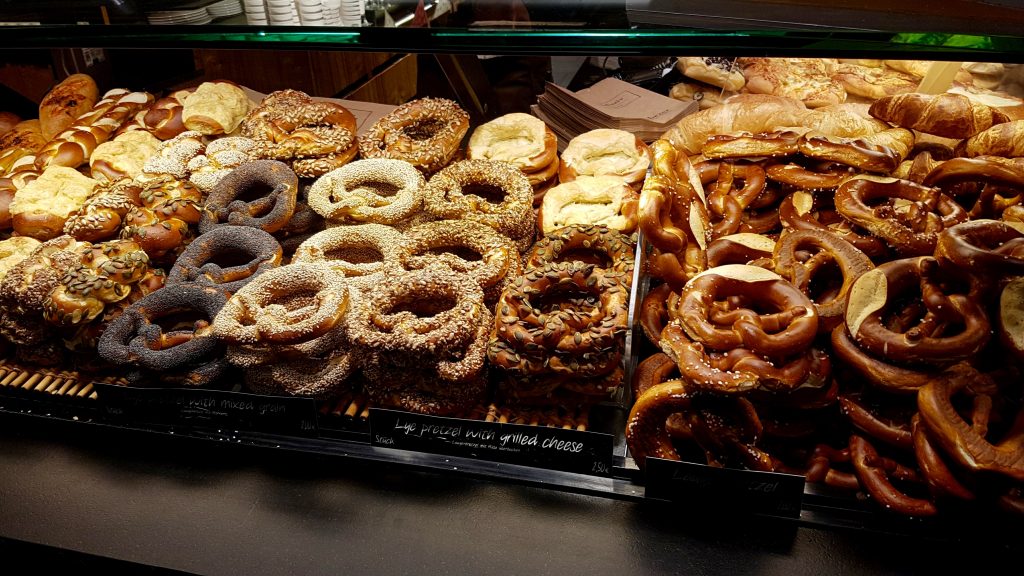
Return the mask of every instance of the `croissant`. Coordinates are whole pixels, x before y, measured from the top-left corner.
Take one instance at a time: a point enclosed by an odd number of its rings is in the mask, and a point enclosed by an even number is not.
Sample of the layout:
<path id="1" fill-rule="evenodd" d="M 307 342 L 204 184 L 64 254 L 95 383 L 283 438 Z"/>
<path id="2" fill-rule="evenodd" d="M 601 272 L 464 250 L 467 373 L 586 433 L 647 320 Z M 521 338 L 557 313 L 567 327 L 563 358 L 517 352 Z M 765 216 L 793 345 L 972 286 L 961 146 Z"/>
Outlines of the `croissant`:
<path id="1" fill-rule="evenodd" d="M 980 103 L 976 103 L 963 95 L 946 93 L 935 95 L 916 93 L 909 93 L 881 98 L 870 106 L 869 113 L 874 117 L 892 123 L 898 126 L 949 138 L 969 138 L 995 125 L 1008 122 L 1010 118 L 1003 112 Z"/>
<path id="2" fill-rule="evenodd" d="M 686 116 L 661 137 L 668 139 L 677 149 L 692 155 L 700 152 L 709 136 L 742 132 L 758 133 L 771 131 L 781 126 L 798 126 L 807 109 L 800 101 L 778 96 L 750 94 L 740 94 L 726 100 L 722 105 Z"/>
<path id="3" fill-rule="evenodd" d="M 985 155 L 1001 156 L 1011 158 L 1024 156 L 1024 120 L 1017 120 L 996 125 L 962 142 L 956 149 L 956 155 L 970 157 Z"/>

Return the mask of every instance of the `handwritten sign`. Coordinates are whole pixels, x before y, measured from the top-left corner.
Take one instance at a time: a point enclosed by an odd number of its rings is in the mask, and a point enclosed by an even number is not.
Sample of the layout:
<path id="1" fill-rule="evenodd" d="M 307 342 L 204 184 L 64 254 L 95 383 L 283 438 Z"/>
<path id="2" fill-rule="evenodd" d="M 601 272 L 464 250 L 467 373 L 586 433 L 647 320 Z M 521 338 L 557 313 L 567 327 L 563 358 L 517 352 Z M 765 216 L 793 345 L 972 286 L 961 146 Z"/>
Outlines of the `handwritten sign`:
<path id="1" fill-rule="evenodd" d="M 713 467 L 687 462 L 673 461 L 649 457 L 646 461 L 646 487 L 645 496 L 652 499 L 669 500 L 704 509 L 727 509 L 731 511 L 797 518 L 800 514 L 805 478 L 797 475 Z"/>
<path id="2" fill-rule="evenodd" d="M 549 427 L 489 422 L 432 416 L 382 409 L 371 409 L 369 416 L 371 443 L 378 446 L 497 461 L 595 475 L 609 475 L 611 471 L 613 438 L 608 434 Z"/>
<path id="3" fill-rule="evenodd" d="M 99 401 L 107 415 L 113 418 L 138 423 L 166 425 L 179 425 L 313 436 L 317 435 L 316 405 L 313 399 L 268 396 L 224 391 L 180 388 L 138 388 L 96 383 L 96 387 Z"/>

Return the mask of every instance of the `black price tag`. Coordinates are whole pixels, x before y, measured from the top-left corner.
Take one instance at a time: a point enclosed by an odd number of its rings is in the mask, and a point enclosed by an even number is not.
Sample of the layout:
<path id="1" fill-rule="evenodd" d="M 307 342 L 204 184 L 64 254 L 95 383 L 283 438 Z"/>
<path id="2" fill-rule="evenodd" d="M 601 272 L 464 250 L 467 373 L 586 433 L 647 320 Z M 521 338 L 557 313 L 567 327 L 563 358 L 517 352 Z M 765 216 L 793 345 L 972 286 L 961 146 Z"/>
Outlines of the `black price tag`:
<path id="1" fill-rule="evenodd" d="M 96 387 L 99 401 L 108 415 L 135 423 L 154 424 L 173 426 L 177 425 L 311 436 L 317 436 L 316 405 L 314 399 L 266 396 L 225 391 L 179 388 L 138 388 L 96 383 Z"/>
<path id="2" fill-rule="evenodd" d="M 709 509 L 726 509 L 737 512 L 747 512 L 794 518 L 799 518 L 805 480 L 802 476 L 787 474 L 712 467 L 688 462 L 674 461 L 649 457 L 646 461 L 646 487 L 645 494 L 646 498 L 674 501 L 698 508 Z"/>
<path id="3" fill-rule="evenodd" d="M 382 409 L 371 409 L 369 416 L 371 443 L 376 446 L 496 461 L 587 474 L 607 476 L 611 474 L 613 439 L 609 434 L 548 427 L 501 423 L 432 416 Z"/>

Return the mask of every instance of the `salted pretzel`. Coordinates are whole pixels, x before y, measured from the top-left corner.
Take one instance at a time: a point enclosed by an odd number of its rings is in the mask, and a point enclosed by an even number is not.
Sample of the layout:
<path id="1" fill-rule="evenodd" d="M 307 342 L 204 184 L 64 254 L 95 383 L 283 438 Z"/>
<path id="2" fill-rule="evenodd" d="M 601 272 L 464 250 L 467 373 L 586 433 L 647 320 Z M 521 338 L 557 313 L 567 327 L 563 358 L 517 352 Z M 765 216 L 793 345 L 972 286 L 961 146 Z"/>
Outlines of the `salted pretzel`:
<path id="1" fill-rule="evenodd" d="M 739 233 L 717 238 L 710 243 L 707 248 L 707 261 L 708 269 L 728 264 L 748 264 L 758 266 L 765 264 L 770 264 L 772 254 L 776 246 L 775 240 L 764 235 L 748 233 Z"/>
<path id="2" fill-rule="evenodd" d="M 940 262 L 945 262 L 982 273 L 1000 276 L 1020 275 L 1024 274 L 1024 232 L 1013 226 L 997 220 L 972 220 L 944 230 L 940 233 L 935 255 Z"/>
<path id="3" fill-rule="evenodd" d="M 712 236 L 717 237 L 737 233 L 740 229 L 743 212 L 764 192 L 766 181 L 764 170 L 756 164 L 741 165 L 728 162 L 705 161 L 694 166 L 707 193 L 707 204 L 712 223 Z M 743 183 L 742 187 L 737 187 L 737 180 Z"/>
<path id="4" fill-rule="evenodd" d="M 701 152 L 705 158 L 714 159 L 761 158 L 765 157 L 772 158 L 792 155 L 798 153 L 798 143 L 802 135 L 792 131 L 776 131 L 772 132 L 756 133 L 742 132 L 737 134 L 719 135 L 709 136 Z"/>
<path id="5" fill-rule="evenodd" d="M 697 390 L 682 380 L 672 380 L 649 388 L 635 400 L 628 418 L 625 432 L 631 455 L 638 466 L 644 470 L 648 456 L 671 460 L 681 460 L 679 455 L 666 428 L 666 423 L 670 416 L 689 410 Z"/>
<path id="6" fill-rule="evenodd" d="M 817 444 L 813 450 L 805 476 L 807 482 L 822 483 L 832 487 L 850 491 L 856 491 L 860 489 L 859 481 L 854 473 L 837 469 L 836 464 L 850 465 L 850 453 L 849 448 L 837 449 L 825 444 Z"/>
<path id="7" fill-rule="evenodd" d="M 919 468 L 932 496 L 937 499 L 957 499 L 967 501 L 974 501 L 977 497 L 973 489 L 964 483 L 952 469 L 946 461 L 948 457 L 943 455 L 930 437 L 927 427 L 922 423 L 920 414 L 915 414 L 912 420 L 912 438 L 915 456 Z"/>
<path id="8" fill-rule="evenodd" d="M 766 177 L 772 181 L 791 186 L 799 190 L 815 191 L 824 190 L 832 190 L 836 188 L 853 175 L 852 168 L 841 165 L 826 163 L 819 170 L 812 170 L 793 162 L 784 164 L 780 163 L 770 165 L 765 168 Z"/>
<path id="9" fill-rule="evenodd" d="M 934 516 L 937 512 L 937 508 L 931 500 L 909 496 L 893 485 L 892 480 L 920 483 L 922 478 L 915 471 L 891 459 L 882 457 L 870 441 L 861 436 L 855 434 L 850 437 L 850 454 L 855 472 L 862 488 L 885 509 L 905 515 L 915 517 Z"/>
<path id="10" fill-rule="evenodd" d="M 642 301 L 639 320 L 643 331 L 652 344 L 659 345 L 661 334 L 669 318 L 667 306 L 670 296 L 673 292 L 672 286 L 666 283 L 650 290 Z"/>
<path id="11" fill-rule="evenodd" d="M 839 163 L 866 171 L 887 174 L 894 171 L 909 154 L 913 146 L 915 138 L 911 131 L 901 128 L 893 128 L 858 138 L 841 138 L 809 133 L 803 136 L 799 143 L 799 151 L 805 156 L 812 159 Z"/>
<path id="12" fill-rule="evenodd" d="M 990 338 L 990 325 L 981 303 L 982 287 L 980 282 L 965 272 L 940 267 L 939 262 L 930 256 L 888 262 L 862 275 L 851 287 L 845 314 L 847 330 L 860 347 L 873 356 L 895 363 L 934 365 L 947 364 L 974 357 Z M 896 307 L 907 298 L 920 296 L 920 300 L 911 300 L 914 309 L 909 311 Z"/>
<path id="13" fill-rule="evenodd" d="M 1008 207 L 1020 204 L 1024 199 L 1024 166 L 1017 162 L 1000 157 L 988 156 L 980 156 L 975 158 L 954 158 L 940 163 L 929 172 L 922 182 L 925 186 L 937 187 L 948 195 L 953 196 L 966 207 L 971 218 L 998 218 Z M 968 196 L 965 192 L 965 185 L 974 187 L 977 193 L 972 205 L 967 206 Z"/>
<path id="14" fill-rule="evenodd" d="M 810 231 L 823 230 L 835 233 L 871 258 L 883 257 L 889 254 L 889 250 L 884 241 L 867 233 L 860 233 L 834 210 L 823 208 L 823 200 L 805 191 L 796 191 L 787 197 L 779 204 L 778 211 L 781 223 L 785 229 Z"/>
<path id="15" fill-rule="evenodd" d="M 779 358 L 801 353 L 810 345 L 817 331 L 818 317 L 810 300 L 794 286 L 775 273 L 758 267 L 743 265 L 726 265 L 705 271 L 688 282 L 676 304 L 668 308 L 670 316 L 679 327 L 694 340 L 716 351 L 727 351 L 737 348 L 744 348 L 761 355 Z"/>
<path id="16" fill-rule="evenodd" d="M 912 450 L 913 446 L 910 417 L 893 417 L 889 415 L 884 416 L 875 414 L 858 394 L 847 394 L 839 395 L 839 405 L 840 413 L 849 421 L 852 426 L 871 439 L 883 442 L 887 445 L 906 451 Z"/>
<path id="17" fill-rule="evenodd" d="M 887 178 L 857 177 L 846 182 L 837 190 L 835 198 L 836 209 L 842 216 L 888 242 L 891 247 L 903 256 L 921 256 L 933 254 L 939 231 L 965 221 L 968 217 L 966 211 L 938 189 L 919 185 L 909 181 Z"/>
<path id="18" fill-rule="evenodd" d="M 875 266 L 866 255 L 836 234 L 822 230 L 812 231 L 796 231 L 785 233 L 775 245 L 772 257 L 773 266 L 776 273 L 788 280 L 812 300 L 819 317 L 819 332 L 828 332 L 843 321 L 848 293 L 856 280 Z M 824 295 L 811 292 L 813 279 L 822 277 L 821 270 L 831 266 L 837 267 L 841 275 L 841 284 L 836 292 Z"/>
<path id="19" fill-rule="evenodd" d="M 843 365 L 865 379 L 871 386 L 890 392 L 901 394 L 915 394 L 917 389 L 926 384 L 936 375 L 938 369 L 923 369 L 919 367 L 909 368 L 897 365 L 875 357 L 862 350 L 849 335 L 846 326 L 842 324 L 833 329 L 831 336 L 832 351 L 836 358 L 842 361 Z"/>
<path id="20" fill-rule="evenodd" d="M 975 472 L 983 471 L 1006 476 L 1018 482 L 1024 480 L 1024 410 L 1018 408 L 1008 429 L 998 441 L 990 439 L 991 433 L 989 423 L 992 417 L 993 397 L 998 391 L 990 381 L 978 377 L 977 372 L 968 370 L 958 371 L 950 370 L 920 389 L 918 393 L 918 405 L 922 422 L 927 428 L 930 436 L 946 455 L 965 468 Z M 962 394 L 973 396 L 969 416 L 964 418 L 954 403 L 952 398 Z"/>

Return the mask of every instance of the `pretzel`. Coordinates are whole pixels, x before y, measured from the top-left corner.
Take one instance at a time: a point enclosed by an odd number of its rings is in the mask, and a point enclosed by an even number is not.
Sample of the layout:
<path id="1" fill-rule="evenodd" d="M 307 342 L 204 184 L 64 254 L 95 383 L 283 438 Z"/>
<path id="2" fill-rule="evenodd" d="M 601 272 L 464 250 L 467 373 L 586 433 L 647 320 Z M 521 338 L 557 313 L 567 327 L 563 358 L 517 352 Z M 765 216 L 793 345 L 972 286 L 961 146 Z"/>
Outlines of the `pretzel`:
<path id="1" fill-rule="evenodd" d="M 323 264 L 292 264 L 268 270 L 256 277 L 232 296 L 217 319 L 216 328 L 218 337 L 230 344 L 247 344 L 270 343 L 291 344 L 313 340 L 326 334 L 336 326 L 349 308 L 349 291 L 336 273 Z M 311 302 L 301 307 L 289 306 L 288 299 L 295 293 L 311 295 Z"/>
<path id="2" fill-rule="evenodd" d="M 328 220 L 342 222 L 363 222 L 392 225 L 407 219 L 421 208 L 423 200 L 424 177 L 412 164 L 401 160 L 385 159 L 369 159 L 356 161 L 328 173 L 318 179 L 309 190 L 308 201 L 311 209 Z"/>
<path id="3" fill-rule="evenodd" d="M 647 457 L 653 457 L 671 460 L 681 460 L 676 450 L 666 429 L 666 423 L 671 415 L 683 412 L 690 409 L 696 390 L 682 380 L 672 380 L 651 387 L 636 399 L 628 417 L 625 434 L 631 455 L 639 468 L 645 469 Z"/>
<path id="4" fill-rule="evenodd" d="M 1004 158 L 991 156 L 982 156 L 974 158 L 956 158 L 940 163 L 926 175 L 923 181 L 924 185 L 940 188 L 949 195 L 961 196 L 957 192 L 962 189 L 964 184 L 974 184 L 980 187 L 977 198 L 968 211 L 971 218 L 994 218 L 999 216 L 1005 209 L 1022 201 L 1021 189 L 1024 188 L 1024 166 Z"/>
<path id="5" fill-rule="evenodd" d="M 536 242 L 525 258 L 526 269 L 539 268 L 550 262 L 582 261 L 598 264 L 603 268 L 632 275 L 634 260 L 634 247 L 630 239 L 618 232 L 603 226 L 577 224 L 565 227 L 548 234 Z"/>
<path id="6" fill-rule="evenodd" d="M 710 239 L 710 221 L 703 202 L 695 198 L 694 188 L 689 182 L 677 181 L 671 176 L 655 174 L 645 180 L 639 201 L 638 216 L 639 226 L 647 240 L 656 250 L 648 257 L 648 272 L 653 276 L 661 279 L 675 287 L 682 287 L 688 278 L 705 268 L 703 251 Z M 654 145 L 656 171 L 659 164 L 659 142 Z M 704 188 L 698 186 L 702 194 Z"/>
<path id="7" fill-rule="evenodd" d="M 809 461 L 809 465 L 805 475 L 807 482 L 821 483 L 844 490 L 855 491 L 860 490 L 860 484 L 855 474 L 835 469 L 835 464 L 843 463 L 848 464 L 850 460 L 850 451 L 848 447 L 840 450 L 831 447 L 825 444 L 817 444 L 814 449 Z"/>
<path id="8" fill-rule="evenodd" d="M 522 113 L 510 113 L 481 125 L 474 130 L 469 140 L 467 148 L 467 158 L 510 162 L 526 174 L 534 173 L 552 167 L 557 171 L 557 137 L 544 122 L 533 116 Z M 537 181 L 542 182 L 553 176 L 553 172 Z"/>
<path id="9" fill-rule="evenodd" d="M 363 349 L 380 353 L 399 353 L 409 358 L 434 359 L 448 351 L 463 347 L 474 338 L 477 328 L 476 323 L 466 319 L 478 319 L 483 312 L 483 294 L 478 283 L 443 266 L 432 266 L 424 269 L 386 276 L 374 289 L 363 296 L 360 303 L 346 316 L 346 325 L 353 343 Z"/>
<path id="10" fill-rule="evenodd" d="M 437 98 L 423 98 L 408 102 L 381 118 L 365 133 L 358 137 L 359 153 L 364 158 L 393 158 L 407 161 L 425 172 L 436 172 L 451 161 L 469 127 L 469 115 L 454 101 Z"/>
<path id="11" fill-rule="evenodd" d="M 739 233 L 716 238 L 707 246 L 707 265 L 709 269 L 728 264 L 747 264 L 759 266 L 770 262 L 776 243 L 773 239 L 759 234 Z"/>
<path id="12" fill-rule="evenodd" d="M 398 250 L 397 261 L 404 269 L 413 270 L 439 264 L 447 266 L 455 272 L 468 276 L 479 284 L 484 293 L 486 302 L 493 303 L 497 300 L 503 288 L 514 278 L 522 274 L 522 264 L 517 250 L 512 241 L 484 224 L 463 220 L 444 220 L 421 224 L 406 231 L 405 241 Z"/>
<path id="13" fill-rule="evenodd" d="M 763 169 L 756 165 L 739 165 L 726 162 L 705 161 L 694 167 L 707 191 L 707 205 L 713 223 L 712 236 L 717 237 L 736 233 L 740 228 L 742 213 L 764 190 L 766 181 Z M 736 179 L 744 183 L 742 188 L 734 189 Z"/>
<path id="14" fill-rule="evenodd" d="M 765 168 L 766 177 L 770 180 L 791 186 L 801 190 L 813 191 L 830 190 L 835 189 L 853 175 L 852 169 L 844 166 L 824 163 L 823 171 L 810 170 L 798 164 L 793 163 L 783 164 L 771 164 Z"/>
<path id="15" fill-rule="evenodd" d="M 785 198 L 779 205 L 778 212 L 781 222 L 785 228 L 795 230 L 824 230 L 832 232 L 838 235 L 871 258 L 885 257 L 890 252 L 885 242 L 879 238 L 866 234 L 860 234 L 846 221 L 841 218 L 835 211 L 820 209 L 820 200 L 807 192 L 798 191 Z"/>
<path id="16" fill-rule="evenodd" d="M 991 327 L 981 304 L 981 287 L 976 279 L 965 273 L 941 268 L 933 257 L 918 257 L 888 262 L 861 276 L 851 287 L 845 316 L 847 329 L 858 345 L 876 357 L 903 364 L 943 364 L 971 358 L 988 342 Z M 901 312 L 893 307 L 907 296 L 920 294 L 922 315 L 913 314 L 911 322 L 896 324 L 889 323 L 890 316 Z M 963 288 L 955 288 L 954 281 L 964 284 Z"/>
<path id="17" fill-rule="evenodd" d="M 890 392 L 902 394 L 911 394 L 934 378 L 936 369 L 914 369 L 898 366 L 867 354 L 850 338 L 846 326 L 840 325 L 831 331 L 832 352 L 848 367 L 874 387 Z"/>
<path id="18" fill-rule="evenodd" d="M 241 226 L 224 226 L 199 236 L 188 245 L 178 258 L 168 274 L 166 283 L 192 282 L 212 286 L 229 293 L 236 292 L 266 270 L 279 266 L 281 262 L 281 247 L 274 237 L 259 229 Z"/>
<path id="19" fill-rule="evenodd" d="M 1006 284 L 1000 293 L 997 322 L 1000 341 L 1004 349 L 1010 352 L 1019 360 L 1024 359 L 1024 279 L 1016 278 Z"/>
<path id="20" fill-rule="evenodd" d="M 976 270 L 980 273 L 998 276 L 1020 275 L 1024 273 L 1024 232 L 1003 222 L 995 220 L 976 220 L 962 223 L 947 229 L 940 233 L 934 256 L 942 263 L 948 263 L 970 270 Z"/>
<path id="21" fill-rule="evenodd" d="M 467 160 L 454 163 L 434 175 L 424 189 L 424 210 L 436 219 L 467 219 L 482 223 L 515 240 L 533 232 L 532 190 L 525 176 L 510 164 L 480 160 Z M 488 187 L 501 197 L 493 202 L 486 197 Z"/>
<path id="22" fill-rule="evenodd" d="M 200 233 L 205 233 L 218 226 L 231 225 L 251 226 L 272 233 L 284 227 L 295 211 L 298 188 L 298 181 L 294 172 L 285 164 L 272 160 L 260 160 L 241 165 L 219 181 L 210 194 L 199 224 Z M 254 192 L 263 193 L 256 200 L 241 199 Z"/>
<path id="23" fill-rule="evenodd" d="M 1018 408 L 1009 428 L 996 444 L 990 439 L 989 421 L 993 405 L 994 386 L 972 370 L 950 371 L 919 389 L 918 396 L 918 406 L 922 423 L 926 425 L 931 439 L 951 458 L 960 465 L 974 472 L 983 471 L 1006 476 L 1018 482 L 1024 479 L 1024 410 Z M 960 414 L 953 402 L 953 397 L 963 392 L 974 396 L 969 421 Z"/>
<path id="24" fill-rule="evenodd" d="M 849 421 L 852 426 L 871 438 L 902 450 L 908 451 L 913 448 L 913 444 L 910 421 L 906 419 L 901 420 L 890 418 L 884 419 L 871 413 L 868 408 L 861 404 L 855 395 L 845 394 L 839 397 L 839 406 L 841 414 Z"/>
<path id="25" fill-rule="evenodd" d="M 340 104 L 322 101 L 314 101 L 306 94 L 293 90 L 284 90 L 269 94 L 259 106 L 250 111 L 242 125 L 242 134 L 253 139 L 256 143 L 254 151 L 257 157 L 291 162 L 296 174 L 306 178 L 316 178 L 346 163 L 353 158 L 356 152 L 355 140 L 356 120 L 350 111 Z"/>
<path id="26" fill-rule="evenodd" d="M 315 263 L 322 262 L 347 278 L 359 278 L 355 285 L 371 288 L 388 273 L 400 269 L 399 253 L 401 248 L 407 240 L 403 234 L 390 227 L 379 224 L 363 224 L 330 228 L 310 237 L 301 243 L 292 256 L 292 263 Z"/>
<path id="27" fill-rule="evenodd" d="M 258 394 L 284 395 L 325 399 L 337 397 L 352 388 L 350 380 L 358 367 L 355 355 L 348 351 L 334 351 L 323 358 L 291 360 L 253 367 L 245 370 L 245 383 L 247 388 Z"/>
<path id="28" fill-rule="evenodd" d="M 501 295 L 497 307 L 494 332 L 488 354 L 491 362 L 508 370 L 529 374 L 550 372 L 582 376 L 595 376 L 607 373 L 618 361 L 617 354 L 600 354 L 605 350 L 613 350 L 628 328 L 628 284 L 624 273 L 615 272 L 580 262 L 562 262 L 530 270 Z M 597 303 L 588 310 L 552 308 L 545 312 L 542 304 L 547 299 L 576 294 L 586 295 Z M 559 355 L 572 357 L 564 361 Z M 591 355 L 599 357 L 590 363 Z"/>
<path id="29" fill-rule="evenodd" d="M 932 496 L 937 499 L 952 498 L 973 502 L 976 498 L 976 494 L 962 482 L 949 467 L 945 460 L 929 437 L 926 427 L 922 424 L 920 414 L 915 414 L 912 420 L 912 436 L 914 451 L 918 466 Z"/>
<path id="30" fill-rule="evenodd" d="M 933 516 L 938 512 L 934 503 L 929 500 L 911 497 L 900 491 L 891 483 L 890 476 L 898 480 L 914 481 L 919 479 L 915 473 L 890 459 L 881 457 L 868 440 L 856 434 L 850 436 L 850 455 L 857 478 L 864 490 L 884 508 L 905 515 L 915 517 Z"/>
<path id="31" fill-rule="evenodd" d="M 709 136 L 701 152 L 705 158 L 712 159 L 758 158 L 766 157 L 771 158 L 792 155 L 797 153 L 801 134 L 791 131 L 776 131 L 772 132 L 756 133 L 743 132 L 736 134 Z"/>
<path id="32" fill-rule="evenodd" d="M 849 180 L 838 188 L 835 199 L 837 209 L 845 218 L 887 241 L 902 256 L 921 256 L 933 254 L 939 231 L 967 220 L 967 213 L 950 198 L 935 188 L 929 188 L 904 180 L 859 177 Z M 879 205 L 871 205 L 878 200 L 884 201 Z"/>
<path id="33" fill-rule="evenodd" d="M 688 282 L 675 306 L 668 310 L 676 325 L 693 339 L 716 351 L 727 351 L 736 348 L 744 348 L 761 355 L 779 358 L 799 354 L 809 346 L 817 330 L 818 317 L 810 300 L 792 285 L 774 273 L 758 267 L 743 265 L 726 265 L 703 272 Z M 724 306 L 716 303 L 726 301 Z"/>
<path id="34" fill-rule="evenodd" d="M 887 173 L 894 171 L 909 154 L 914 144 L 914 134 L 908 130 L 901 128 L 894 128 L 859 138 L 839 138 L 810 133 L 803 136 L 799 143 L 799 151 L 809 158 L 843 164 L 868 172 Z"/>
<path id="35" fill-rule="evenodd" d="M 222 358 L 223 346 L 214 336 L 210 325 L 226 301 L 224 294 L 217 289 L 190 284 L 180 284 L 162 288 L 144 297 L 131 306 L 109 325 L 98 343 L 97 351 L 103 359 L 114 364 L 134 367 L 143 370 L 145 375 L 196 386 L 208 385 L 222 374 L 226 365 Z M 158 320 L 184 314 L 192 322 L 163 328 Z"/>
<path id="36" fill-rule="evenodd" d="M 698 388 L 725 394 L 745 393 L 757 389 L 773 391 L 789 391 L 802 386 L 819 387 L 827 382 L 827 362 L 820 361 L 820 352 L 809 348 L 788 356 L 783 360 L 767 360 L 762 356 L 746 348 L 735 347 L 725 352 L 709 351 L 707 346 L 690 338 L 678 324 L 669 324 L 662 332 L 661 349 L 676 362 L 684 379 Z"/>
<path id="37" fill-rule="evenodd" d="M 670 295 L 674 292 L 669 284 L 662 284 L 648 292 L 642 301 L 639 320 L 643 331 L 651 343 L 658 346 L 661 339 L 661 334 L 669 318 L 667 305 Z"/>
<path id="38" fill-rule="evenodd" d="M 696 442 L 704 452 L 708 465 L 721 467 L 738 465 L 746 469 L 762 471 L 775 471 L 779 464 L 772 456 L 757 446 L 764 432 L 764 427 L 752 403 L 746 398 L 739 396 L 722 397 L 710 395 L 703 395 L 696 398 L 690 410 L 682 414 Z"/>
<path id="39" fill-rule="evenodd" d="M 867 256 L 839 236 L 823 230 L 803 231 L 798 230 L 783 235 L 775 246 L 772 257 L 775 272 L 788 280 L 813 301 L 819 318 L 819 332 L 829 332 L 843 321 L 847 296 L 854 282 L 874 266 Z M 826 296 L 811 293 L 811 286 L 814 279 L 820 276 L 821 268 L 830 264 L 836 266 L 841 274 L 842 281 L 837 293 Z M 808 249 L 818 249 L 807 256 Z"/>

